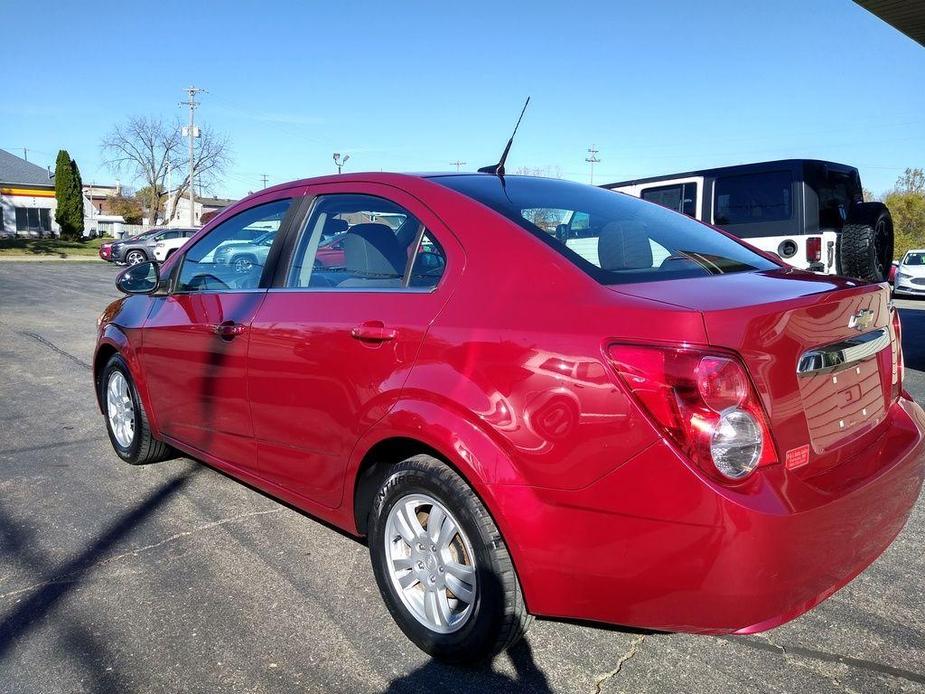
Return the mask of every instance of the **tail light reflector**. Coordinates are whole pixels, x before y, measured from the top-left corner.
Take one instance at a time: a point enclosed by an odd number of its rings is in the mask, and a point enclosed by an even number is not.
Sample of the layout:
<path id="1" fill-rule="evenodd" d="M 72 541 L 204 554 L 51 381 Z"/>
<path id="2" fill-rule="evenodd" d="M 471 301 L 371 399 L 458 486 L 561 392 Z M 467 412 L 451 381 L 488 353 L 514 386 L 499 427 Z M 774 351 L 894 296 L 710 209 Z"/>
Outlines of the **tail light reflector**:
<path id="1" fill-rule="evenodd" d="M 609 356 L 621 380 L 632 393 L 655 424 L 685 455 L 711 477 L 727 482 L 747 478 L 757 467 L 776 463 L 777 458 L 766 415 L 741 362 L 734 357 L 701 350 L 677 347 L 658 347 L 624 344 L 609 346 Z"/>
<path id="2" fill-rule="evenodd" d="M 809 262 L 819 262 L 822 258 L 822 237 L 808 237 L 806 240 L 806 260 Z"/>

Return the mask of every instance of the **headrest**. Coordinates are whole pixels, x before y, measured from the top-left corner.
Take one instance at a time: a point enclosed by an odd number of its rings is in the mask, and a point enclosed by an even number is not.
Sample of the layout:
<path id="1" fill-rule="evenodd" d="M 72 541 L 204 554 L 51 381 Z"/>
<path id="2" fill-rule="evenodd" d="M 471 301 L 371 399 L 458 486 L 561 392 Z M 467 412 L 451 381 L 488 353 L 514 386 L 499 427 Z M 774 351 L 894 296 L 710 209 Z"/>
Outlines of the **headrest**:
<path id="1" fill-rule="evenodd" d="M 653 259 L 650 241 L 644 224 L 635 220 L 613 221 L 604 226 L 598 240 L 598 255 L 601 268 L 607 270 L 623 270 L 648 268 L 652 267 Z"/>
<path id="2" fill-rule="evenodd" d="M 407 261 L 407 257 L 391 228 L 385 224 L 373 223 L 361 223 L 350 228 L 344 238 L 345 267 L 349 273 L 363 277 L 402 276 Z"/>
<path id="3" fill-rule="evenodd" d="M 325 222 L 322 231 L 322 237 L 330 237 L 342 232 L 347 231 L 349 225 L 346 220 L 334 217 L 329 217 Z"/>

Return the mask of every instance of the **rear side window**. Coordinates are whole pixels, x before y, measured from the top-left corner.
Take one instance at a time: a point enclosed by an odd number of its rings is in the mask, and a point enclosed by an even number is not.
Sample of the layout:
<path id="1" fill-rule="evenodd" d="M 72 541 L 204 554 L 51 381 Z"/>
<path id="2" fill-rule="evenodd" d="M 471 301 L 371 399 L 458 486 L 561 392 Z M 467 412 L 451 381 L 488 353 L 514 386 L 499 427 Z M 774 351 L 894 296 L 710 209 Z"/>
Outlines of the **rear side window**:
<path id="1" fill-rule="evenodd" d="M 435 177 L 431 180 L 460 192 L 495 210 L 542 240 L 601 283 L 614 284 L 773 269 L 778 266 L 740 243 L 695 220 L 622 193 L 561 180 L 519 176 L 504 177 L 468 175 Z"/>
<path id="2" fill-rule="evenodd" d="M 716 224 L 721 226 L 789 220 L 792 216 L 792 173 L 788 171 L 777 171 L 719 177 L 715 184 L 715 205 L 714 219 Z"/>
<path id="3" fill-rule="evenodd" d="M 697 184 L 692 182 L 649 188 L 642 191 L 641 198 L 647 201 L 653 202 L 674 211 L 683 213 L 691 217 L 696 217 Z"/>
<path id="4" fill-rule="evenodd" d="M 399 205 L 380 197 L 356 194 L 334 194 L 318 197 L 297 243 L 287 281 L 288 287 L 372 291 L 409 288 L 432 288 L 440 281 L 446 265 L 446 258 L 442 248 L 434 237 L 415 216 Z"/>

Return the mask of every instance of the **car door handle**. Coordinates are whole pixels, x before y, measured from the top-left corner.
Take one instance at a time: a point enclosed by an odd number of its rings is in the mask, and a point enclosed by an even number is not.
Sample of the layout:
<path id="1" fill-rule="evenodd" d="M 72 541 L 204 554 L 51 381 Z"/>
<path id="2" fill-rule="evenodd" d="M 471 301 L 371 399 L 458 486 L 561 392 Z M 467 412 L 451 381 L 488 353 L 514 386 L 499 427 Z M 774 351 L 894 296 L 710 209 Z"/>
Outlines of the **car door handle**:
<path id="1" fill-rule="evenodd" d="M 398 334 L 398 330 L 387 328 L 382 325 L 369 324 L 365 324 L 360 326 L 354 327 L 351 331 L 351 336 L 355 339 L 367 342 L 384 342 L 394 340 Z"/>
<path id="2" fill-rule="evenodd" d="M 246 329 L 245 325 L 237 323 L 233 321 L 224 321 L 226 322 L 211 326 L 212 332 L 223 339 L 229 340 L 244 333 Z"/>

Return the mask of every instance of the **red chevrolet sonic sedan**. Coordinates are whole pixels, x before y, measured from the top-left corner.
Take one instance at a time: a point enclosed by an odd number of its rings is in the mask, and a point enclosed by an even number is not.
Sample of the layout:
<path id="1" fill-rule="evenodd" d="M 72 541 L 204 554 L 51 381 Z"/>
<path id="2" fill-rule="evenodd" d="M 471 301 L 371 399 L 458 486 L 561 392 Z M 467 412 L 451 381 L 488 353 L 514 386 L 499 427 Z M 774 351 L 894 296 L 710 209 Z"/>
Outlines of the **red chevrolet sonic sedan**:
<path id="1" fill-rule="evenodd" d="M 591 620 L 650 629 L 710 633 L 751 633 L 774 627 L 814 607 L 867 567 L 896 538 L 916 500 L 923 480 L 923 412 L 904 390 L 899 321 L 886 286 L 798 271 L 700 222 L 626 195 L 571 182 L 519 176 L 358 174 L 297 181 L 262 191 L 223 211 L 167 262 L 130 267 L 116 281 L 127 295 L 101 315 L 93 378 L 116 454 L 131 464 L 150 463 L 179 450 L 368 541 L 374 573 L 385 603 L 404 633 L 430 655 L 457 661 L 480 660 L 517 641 L 534 615 Z M 243 270 L 216 261 L 223 247 L 258 230 L 275 234 L 265 261 Z M 317 263 L 323 239 L 343 232 L 343 262 Z"/>

